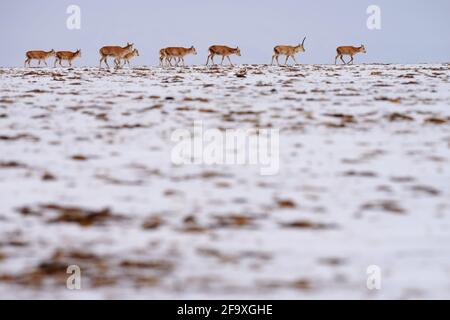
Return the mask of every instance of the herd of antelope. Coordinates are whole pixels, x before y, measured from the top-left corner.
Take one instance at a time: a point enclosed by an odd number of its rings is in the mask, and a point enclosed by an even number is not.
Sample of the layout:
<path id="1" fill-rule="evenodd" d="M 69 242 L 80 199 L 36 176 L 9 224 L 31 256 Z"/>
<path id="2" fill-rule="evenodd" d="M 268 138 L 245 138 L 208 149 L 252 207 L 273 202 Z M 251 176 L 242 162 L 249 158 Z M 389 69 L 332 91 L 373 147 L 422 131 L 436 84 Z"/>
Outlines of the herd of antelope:
<path id="1" fill-rule="evenodd" d="M 115 68 L 120 68 L 126 65 L 130 66 L 130 60 L 139 55 L 139 51 L 135 49 L 133 43 L 127 43 L 125 47 L 115 46 L 108 46 L 102 47 L 99 51 L 101 58 L 99 67 L 102 68 L 102 62 L 109 68 L 108 57 L 114 58 Z M 47 66 L 46 58 L 55 57 L 54 68 L 58 64 L 62 67 L 62 60 L 67 61 L 70 67 L 75 58 L 81 58 L 81 49 L 74 52 L 68 51 L 59 51 L 55 52 L 53 49 L 49 51 L 28 51 L 26 54 L 25 66 L 31 66 L 31 60 L 38 60 L 38 66 L 43 62 Z M 196 49 L 192 45 L 190 48 L 176 47 L 169 47 L 160 49 L 160 66 L 173 66 L 172 61 L 177 67 L 181 63 L 185 67 L 185 56 L 190 55 L 197 55 Z M 301 43 L 295 46 L 281 45 L 274 47 L 271 65 L 276 61 L 277 65 L 280 65 L 279 60 L 279 55 L 287 57 L 283 65 L 287 65 L 290 57 L 296 65 L 295 54 L 306 52 L 305 47 L 306 36 Z M 239 47 L 234 48 L 221 45 L 214 45 L 208 48 L 208 54 L 206 65 L 210 62 L 214 65 L 214 56 L 222 57 L 221 64 L 222 66 L 226 57 L 231 66 L 234 66 L 229 56 L 233 55 L 242 56 Z M 341 46 L 336 49 L 337 54 L 335 58 L 335 64 L 337 64 L 339 57 L 344 64 L 353 64 L 355 55 L 359 53 L 366 53 L 365 45 L 359 47 L 349 46 Z M 347 63 L 342 56 L 348 56 L 351 58 Z"/>

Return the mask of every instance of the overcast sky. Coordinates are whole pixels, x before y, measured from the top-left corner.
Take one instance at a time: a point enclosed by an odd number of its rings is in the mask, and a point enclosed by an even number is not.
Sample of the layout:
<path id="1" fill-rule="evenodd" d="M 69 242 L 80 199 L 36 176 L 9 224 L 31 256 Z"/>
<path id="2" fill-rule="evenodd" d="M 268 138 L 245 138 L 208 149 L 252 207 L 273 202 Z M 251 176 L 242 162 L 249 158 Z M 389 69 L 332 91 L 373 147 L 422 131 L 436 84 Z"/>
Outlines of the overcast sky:
<path id="1" fill-rule="evenodd" d="M 104 45 L 124 45 L 127 41 L 134 42 L 141 54 L 133 63 L 140 65 L 157 65 L 159 48 L 167 46 L 196 46 L 199 55 L 185 59 L 187 63 L 202 64 L 206 62 L 208 45 L 223 44 L 241 47 L 243 57 L 231 59 L 236 63 L 270 63 L 273 46 L 279 44 L 296 44 L 307 35 L 306 48 L 307 52 L 298 57 L 297 61 L 307 63 L 334 63 L 335 49 L 337 45 L 366 45 L 368 54 L 357 58 L 357 62 L 404 63 L 435 62 L 450 62 L 450 0 L 338 0 L 243 0 L 239 1 L 223 0 L 173 0 L 169 1 L 139 0 L 70 0 L 0 0 L 0 16 L 1 66 L 22 66 L 27 50 L 45 49 L 68 50 L 82 49 L 83 56 L 76 65 L 98 65 L 99 56 L 98 49 Z M 366 8 L 373 3 L 381 8 L 381 30 L 369 30 L 366 25 L 367 17 Z M 81 30 L 70 30 L 66 27 L 67 7 L 73 4 L 81 7 Z"/>

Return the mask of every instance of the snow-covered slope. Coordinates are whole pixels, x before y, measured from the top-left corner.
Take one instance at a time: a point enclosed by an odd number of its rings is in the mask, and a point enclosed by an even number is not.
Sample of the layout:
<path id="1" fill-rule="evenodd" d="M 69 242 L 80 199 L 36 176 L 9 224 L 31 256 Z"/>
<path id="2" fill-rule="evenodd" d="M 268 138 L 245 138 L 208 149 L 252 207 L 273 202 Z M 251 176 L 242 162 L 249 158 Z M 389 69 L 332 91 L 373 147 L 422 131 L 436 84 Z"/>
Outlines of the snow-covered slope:
<path id="1" fill-rule="evenodd" d="M 450 298 L 450 67 L 446 65 L 381 65 L 276 67 L 248 65 L 232 68 L 191 67 L 174 69 L 140 68 L 111 72 L 94 68 L 56 69 L 0 69 L 0 298 L 276 298 L 300 299 L 305 298 Z M 273 176 L 262 176 L 256 166 L 173 165 L 171 161 L 171 134 L 177 129 L 188 129 L 200 119 L 206 127 L 223 129 L 260 128 L 280 129 L 280 173 Z M 67 265 L 79 265 L 82 273 L 82 290 L 66 290 Z M 367 268 L 372 265 L 380 266 L 382 289 L 371 291 L 366 288 Z"/>

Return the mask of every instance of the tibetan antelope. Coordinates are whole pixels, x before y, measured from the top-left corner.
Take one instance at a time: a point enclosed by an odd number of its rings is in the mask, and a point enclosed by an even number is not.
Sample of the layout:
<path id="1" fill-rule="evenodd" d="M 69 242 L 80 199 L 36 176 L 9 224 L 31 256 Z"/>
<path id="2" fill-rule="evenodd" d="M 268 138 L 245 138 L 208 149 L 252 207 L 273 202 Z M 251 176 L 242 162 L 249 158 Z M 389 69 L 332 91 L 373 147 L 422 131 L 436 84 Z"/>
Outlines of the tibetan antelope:
<path id="1" fill-rule="evenodd" d="M 116 67 L 118 68 L 127 64 L 130 69 L 130 60 L 137 56 L 139 56 L 139 51 L 136 49 L 133 50 L 133 51 L 129 53 L 122 57 L 123 63 L 123 65 L 120 65 L 120 61 L 119 59 L 119 64 L 116 63 Z"/>
<path id="2" fill-rule="evenodd" d="M 72 62 L 75 58 L 80 57 L 81 57 L 81 51 L 79 48 L 78 50 L 74 52 L 66 51 L 60 51 L 56 52 L 54 66 L 55 68 L 58 62 L 60 66 L 63 67 L 62 62 L 63 60 L 67 60 L 69 64 L 69 66 L 72 66 Z"/>
<path id="3" fill-rule="evenodd" d="M 209 63 L 210 58 L 212 63 L 214 66 L 214 60 L 213 60 L 216 55 L 222 56 L 221 66 L 223 64 L 225 57 L 227 58 L 231 66 L 233 66 L 233 63 L 231 62 L 230 55 L 236 54 L 236 55 L 240 57 L 241 56 L 241 52 L 239 48 L 240 47 L 232 48 L 226 46 L 214 45 L 209 48 L 209 53 L 208 58 L 206 64 L 207 66 Z"/>
<path id="4" fill-rule="evenodd" d="M 109 66 L 107 60 L 108 57 L 114 57 L 116 66 L 120 64 L 120 60 L 123 59 L 124 56 L 133 51 L 133 44 L 131 43 L 126 43 L 128 44 L 124 47 L 116 46 L 107 46 L 103 47 L 99 50 L 100 56 L 101 54 L 100 65 L 100 69 L 103 61 L 104 61 L 107 67 L 109 68 Z"/>
<path id="5" fill-rule="evenodd" d="M 40 65 L 42 60 L 43 61 L 47 67 L 47 64 L 46 59 L 52 56 L 55 56 L 55 52 L 52 48 L 52 50 L 47 52 L 45 51 L 28 51 L 26 54 L 27 59 L 25 61 L 24 66 L 26 67 L 27 63 L 30 68 L 31 66 L 31 61 L 34 60 L 38 60 Z"/>
<path id="6" fill-rule="evenodd" d="M 181 61 L 185 67 L 185 63 L 184 58 L 187 54 L 197 55 L 196 49 L 192 45 L 190 48 L 176 47 L 171 47 L 165 48 L 160 50 L 160 56 L 161 66 L 163 63 L 164 58 L 172 67 L 172 62 L 171 64 L 172 59 L 176 59 L 177 60 L 175 66 L 178 66 Z"/>
<path id="7" fill-rule="evenodd" d="M 346 46 L 342 46 L 337 48 L 337 55 L 335 59 L 335 64 L 337 64 L 337 60 L 339 57 L 344 64 L 353 64 L 354 59 L 354 55 L 358 53 L 366 53 L 366 50 L 364 45 L 359 46 L 361 47 Z M 347 55 L 351 57 L 351 60 L 347 63 L 345 61 L 343 58 L 344 55 Z"/>
<path id="8" fill-rule="evenodd" d="M 274 49 L 274 53 L 272 57 L 272 60 L 271 65 L 273 65 L 275 59 L 278 65 L 280 65 L 279 61 L 278 59 L 280 55 L 282 55 L 286 56 L 285 65 L 287 65 L 289 57 L 293 60 L 296 65 L 297 63 L 295 56 L 296 54 L 301 52 L 305 52 L 304 44 L 306 39 L 306 37 L 305 37 L 302 42 L 302 43 L 296 46 L 287 46 L 283 45 L 277 46 Z"/>

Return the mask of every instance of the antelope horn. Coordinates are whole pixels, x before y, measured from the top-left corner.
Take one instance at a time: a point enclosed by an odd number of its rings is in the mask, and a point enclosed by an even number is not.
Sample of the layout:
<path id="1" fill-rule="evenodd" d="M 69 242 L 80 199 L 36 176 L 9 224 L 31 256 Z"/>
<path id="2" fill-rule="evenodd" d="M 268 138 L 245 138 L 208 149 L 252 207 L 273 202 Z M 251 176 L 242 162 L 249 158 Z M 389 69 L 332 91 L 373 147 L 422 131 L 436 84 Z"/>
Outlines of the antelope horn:
<path id="1" fill-rule="evenodd" d="M 302 45 L 304 45 L 306 38 L 307 37 L 305 37 L 302 42 Z"/>

